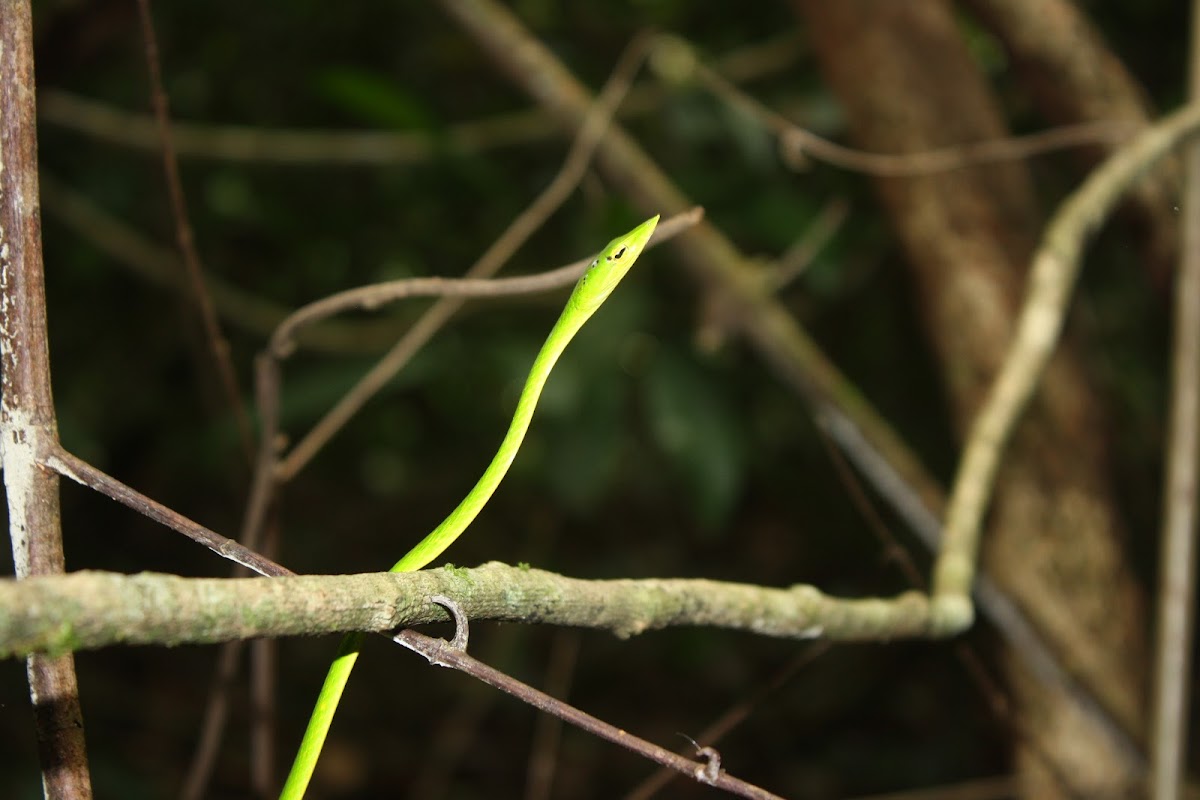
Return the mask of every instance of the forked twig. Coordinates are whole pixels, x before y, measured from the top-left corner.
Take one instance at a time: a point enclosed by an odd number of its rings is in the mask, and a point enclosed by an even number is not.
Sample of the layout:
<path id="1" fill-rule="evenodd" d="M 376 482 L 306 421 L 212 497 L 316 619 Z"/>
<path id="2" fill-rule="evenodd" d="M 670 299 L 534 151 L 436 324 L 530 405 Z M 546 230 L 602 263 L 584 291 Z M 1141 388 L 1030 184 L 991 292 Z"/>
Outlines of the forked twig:
<path id="1" fill-rule="evenodd" d="M 981 526 L 1005 447 L 1021 415 L 1031 399 L 1058 340 L 1075 280 L 1080 270 L 1082 249 L 1130 186 L 1153 165 L 1200 132 L 1200 104 L 1176 110 L 1117 151 L 1064 202 L 1048 226 L 1029 273 L 1026 294 L 1005 359 L 971 427 L 947 505 L 941 551 L 936 561 L 933 585 L 935 628 L 943 634 L 966 629 L 975 616 L 970 596 L 974 582 Z"/>

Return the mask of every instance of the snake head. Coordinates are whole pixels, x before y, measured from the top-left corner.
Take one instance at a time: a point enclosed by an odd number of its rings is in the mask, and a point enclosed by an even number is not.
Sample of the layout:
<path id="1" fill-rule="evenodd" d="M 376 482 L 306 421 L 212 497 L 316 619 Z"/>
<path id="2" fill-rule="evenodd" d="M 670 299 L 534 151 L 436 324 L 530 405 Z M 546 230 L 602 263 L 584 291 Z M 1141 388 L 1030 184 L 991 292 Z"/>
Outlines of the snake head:
<path id="1" fill-rule="evenodd" d="M 658 223 L 660 217 L 656 215 L 632 230 L 612 240 L 597 256 L 580 279 L 568 301 L 568 307 L 589 315 L 601 305 L 632 266 L 646 246 Z"/>

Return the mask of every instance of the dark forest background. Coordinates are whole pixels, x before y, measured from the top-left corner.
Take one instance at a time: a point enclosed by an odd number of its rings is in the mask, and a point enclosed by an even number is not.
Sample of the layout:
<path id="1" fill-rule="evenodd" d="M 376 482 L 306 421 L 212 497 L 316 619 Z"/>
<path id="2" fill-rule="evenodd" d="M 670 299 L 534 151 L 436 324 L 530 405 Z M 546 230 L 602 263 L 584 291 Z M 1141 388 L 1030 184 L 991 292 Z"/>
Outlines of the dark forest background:
<path id="1" fill-rule="evenodd" d="M 211 278 L 287 309 L 351 286 L 404 276 L 460 275 L 557 172 L 570 137 L 497 69 L 477 43 L 434 4 L 294 2 L 156 3 L 153 9 L 166 88 L 176 121 L 272 128 L 385 130 L 421 137 L 428 151 L 401 164 L 344 165 L 334 155 L 298 165 L 182 156 L 182 174 L 198 251 Z M 804 403 L 739 339 L 703 336 L 712 310 L 670 246 L 648 252 L 558 366 L 512 473 L 482 516 L 446 557 L 456 563 L 523 562 L 577 577 L 706 577 L 778 586 L 804 581 L 843 596 L 895 594 L 909 585 L 834 462 Z M 671 748 L 738 703 L 753 702 L 748 718 L 719 745 L 733 773 L 790 797 L 847 797 L 1009 776 L 1020 740 L 946 642 L 900 642 L 829 647 L 709 630 L 668 630 L 621 641 L 602 633 L 476 624 L 472 653 L 535 686 L 566 658 L 572 703 Z M 136 256 L 103 244 L 102 232 L 125 229 L 170 255 L 175 231 L 157 152 L 96 138 L 43 115 L 39 132 L 47 289 L 56 403 L 64 446 L 159 501 L 225 534 L 237 534 L 249 473 L 188 297 L 130 267 Z M 664 82 L 648 68 L 636 80 L 643 104 L 618 116 L 623 126 L 746 256 L 768 266 L 818 226 L 829 234 L 804 271 L 777 296 L 944 484 L 953 476 L 961 428 L 930 318 L 929 282 L 916 274 L 873 177 L 818 162 L 792 171 L 761 122 L 696 84 Z M 383 570 L 434 526 L 470 487 L 498 444 L 529 362 L 558 313 L 563 295 L 472 303 L 284 490 L 278 560 L 299 573 Z M 314 797 L 511 797 L 524 793 L 538 713 L 378 640 L 371 642 L 347 693 L 314 785 Z M 1160 507 L 1172 264 L 1147 251 L 1144 227 L 1120 217 L 1089 250 L 1068 331 L 1105 415 L 1111 499 L 1128 534 L 1120 541 L 1133 582 L 1153 586 Z M 748 62 L 736 81 L 753 98 L 821 136 L 866 147 L 830 82 L 813 37 L 828 34 L 805 3 L 528 2 L 511 9 L 583 82 L 598 90 L 634 33 L 648 27 L 683 38 L 708 65 Z M 97 796 L 147 799 L 177 794 L 195 746 L 217 648 L 110 648 L 76 657 Z M 134 2 L 35 2 L 38 93 L 68 92 L 131 114 L 150 109 L 144 46 Z M 206 550 L 73 484 L 63 484 L 67 568 L 225 576 L 228 566 Z M 1187 6 L 1184 2 L 1086 3 L 1083 12 L 1159 114 L 1185 99 Z M 595 170 L 506 268 L 506 274 L 540 271 L 586 255 L 648 215 Z M 385 345 L 375 339 L 336 353 L 302 352 L 287 365 L 282 425 L 298 436 L 356 380 Z M 1014 135 L 1055 125 L 1021 78 L 1005 45 L 968 3 L 954 11 L 961 38 Z M 632 755 L 568 729 L 557 752 L 553 797 L 620 797 L 653 769 Z M 287 768 L 336 640 L 282 640 L 278 643 L 278 775 Z M 0 795 L 17 798 L 41 794 L 22 664 L 0 661 Z M 1072 150 L 1023 161 L 1034 186 L 1036 231 L 1088 168 Z M 245 670 L 210 796 L 249 796 Z M 241 383 L 247 391 L 264 332 L 235 314 L 223 318 Z M 964 637 L 1005 687 L 1002 646 L 984 623 Z M 894 537 L 927 570 L 929 553 L 879 504 Z M 374 316 L 402 331 L 428 302 L 408 301 Z M 78 199 L 105 215 L 90 234 L 68 216 Z M 763 701 L 754 695 L 806 653 L 811 656 Z M 704 796 L 712 791 L 679 780 L 660 796 Z M 445 745 L 447 729 L 467 737 L 457 755 Z"/>

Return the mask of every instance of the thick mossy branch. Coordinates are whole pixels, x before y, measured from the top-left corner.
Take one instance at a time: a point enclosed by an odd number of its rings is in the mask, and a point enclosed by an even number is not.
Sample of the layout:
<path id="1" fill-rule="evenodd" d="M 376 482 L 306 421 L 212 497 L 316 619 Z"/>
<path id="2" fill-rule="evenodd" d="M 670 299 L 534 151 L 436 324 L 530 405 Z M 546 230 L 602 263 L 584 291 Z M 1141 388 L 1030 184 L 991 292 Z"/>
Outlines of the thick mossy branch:
<path id="1" fill-rule="evenodd" d="M 582 580 L 493 562 L 474 569 L 440 568 L 413 573 L 226 579 L 195 579 L 152 573 L 132 575 L 85 571 L 62 576 L 0 581 L 0 657 L 17 657 L 36 652 L 62 652 L 121 644 L 200 644 L 249 638 L 322 634 L 357 630 L 383 632 L 410 625 L 447 620 L 446 612 L 426 599 L 438 593 L 453 598 L 470 618 L 607 629 L 622 637 L 669 626 L 708 626 L 738 629 L 772 637 L 869 640 L 928 635 L 928 601 L 922 593 L 907 593 L 891 599 L 835 599 L 806 584 L 780 589 L 700 579 Z"/>

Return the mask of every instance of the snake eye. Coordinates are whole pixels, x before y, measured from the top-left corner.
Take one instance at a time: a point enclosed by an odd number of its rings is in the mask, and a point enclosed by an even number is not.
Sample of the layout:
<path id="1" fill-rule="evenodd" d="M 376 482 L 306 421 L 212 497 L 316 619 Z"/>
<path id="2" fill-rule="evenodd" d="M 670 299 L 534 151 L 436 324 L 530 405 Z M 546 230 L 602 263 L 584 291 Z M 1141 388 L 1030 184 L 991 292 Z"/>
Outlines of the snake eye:
<path id="1" fill-rule="evenodd" d="M 613 254 L 613 258 L 619 260 L 624 254 L 627 248 L 623 247 Z"/>

